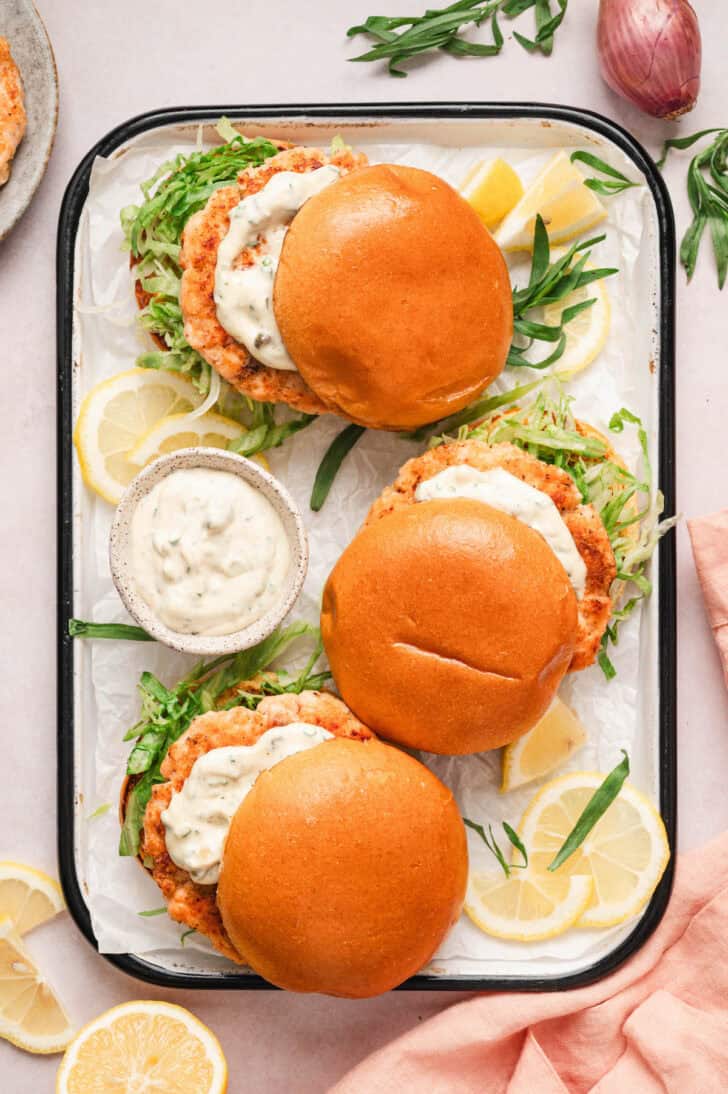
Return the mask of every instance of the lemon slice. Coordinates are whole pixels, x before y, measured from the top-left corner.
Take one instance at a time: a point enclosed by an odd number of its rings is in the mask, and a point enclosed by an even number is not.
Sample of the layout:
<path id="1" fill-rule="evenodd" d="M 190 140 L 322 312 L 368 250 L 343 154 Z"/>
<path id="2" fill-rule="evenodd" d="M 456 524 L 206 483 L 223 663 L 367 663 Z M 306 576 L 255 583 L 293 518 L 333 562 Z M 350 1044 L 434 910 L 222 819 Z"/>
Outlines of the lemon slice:
<path id="1" fill-rule="evenodd" d="M 52 990 L 45 982 L 9 920 L 0 921 L 0 1036 L 28 1052 L 47 1054 L 64 1051 L 74 1033 L 64 1009 Z"/>
<path id="2" fill-rule="evenodd" d="M 157 457 L 185 447 L 201 445 L 209 447 L 226 449 L 230 441 L 239 437 L 245 430 L 238 422 L 212 411 L 209 411 L 199 417 L 191 418 L 186 414 L 177 414 L 164 417 L 154 425 L 137 443 L 128 454 L 127 458 L 129 462 L 137 467 L 142 467 Z"/>
<path id="3" fill-rule="evenodd" d="M 595 303 L 582 311 L 565 326 L 566 342 L 564 352 L 553 369 L 554 373 L 571 376 L 589 366 L 603 349 L 608 337 L 611 323 L 611 308 L 607 287 L 602 279 L 577 289 L 559 302 L 543 306 L 543 318 L 545 324 L 556 326 L 560 324 L 563 310 L 593 297 Z M 588 263 L 584 269 L 594 268 Z M 559 258 L 558 252 L 551 257 Z"/>
<path id="4" fill-rule="evenodd" d="M 21 936 L 52 918 L 65 907 L 60 886 L 56 881 L 44 873 L 26 865 L 6 861 L 0 863 L 0 919 L 8 919 L 14 931 Z"/>
<path id="5" fill-rule="evenodd" d="M 556 874 L 538 874 L 529 869 L 513 871 L 510 876 L 490 874 L 471 873 L 465 907 L 467 916 L 486 934 L 513 941 L 536 941 L 559 936 L 577 922 L 591 900 L 592 892 L 592 879 L 587 876 L 560 876 Z"/>
<path id="6" fill-rule="evenodd" d="M 501 792 L 506 792 L 547 774 L 565 762 L 582 747 L 586 739 L 586 731 L 574 712 L 557 696 L 543 716 L 529 732 L 505 748 L 502 760 L 502 777 Z"/>
<path id="7" fill-rule="evenodd" d="M 498 157 L 491 160 L 477 162 L 473 165 L 460 186 L 460 192 L 476 212 L 487 229 L 494 229 L 514 207 L 523 195 L 523 186 L 517 172 L 502 158 Z"/>
<path id="8" fill-rule="evenodd" d="M 554 244 L 572 239 L 607 217 L 607 209 L 592 190 L 584 185 L 584 175 L 572 164 L 565 151 L 560 151 L 545 165 L 497 230 L 494 239 L 505 251 L 531 250 L 536 215 L 540 213 L 546 226 L 550 242 Z"/>
<path id="9" fill-rule="evenodd" d="M 127 454 L 160 418 L 171 414 L 188 412 L 200 404 L 203 398 L 190 381 L 177 374 L 160 370 L 130 369 L 96 385 L 82 401 L 74 434 L 74 440 L 84 482 L 109 502 L 117 504 L 125 488 L 139 469 L 128 461 Z"/>
<path id="10" fill-rule="evenodd" d="M 68 1049 L 59 1069 L 56 1082 L 56 1094 L 90 1094 L 96 1092 L 117 1091 L 138 1094 L 224 1094 L 227 1088 L 227 1064 L 219 1042 L 209 1029 L 187 1010 L 177 1005 L 160 1001 L 126 1002 L 109 1010 L 84 1027 Z"/>
<path id="11" fill-rule="evenodd" d="M 618 924 L 639 912 L 651 897 L 668 863 L 670 852 L 662 818 L 653 804 L 630 784 L 625 782 L 618 796 L 595 825 L 580 848 L 550 876 L 566 879 L 586 875 L 594 880 L 592 896 L 577 925 L 581 927 L 602 928 Z M 529 851 L 529 868 L 544 873 L 592 795 L 603 781 L 604 775 L 597 772 L 579 772 L 563 776 L 547 784 L 537 795 L 527 810 L 519 827 L 519 834 Z"/>

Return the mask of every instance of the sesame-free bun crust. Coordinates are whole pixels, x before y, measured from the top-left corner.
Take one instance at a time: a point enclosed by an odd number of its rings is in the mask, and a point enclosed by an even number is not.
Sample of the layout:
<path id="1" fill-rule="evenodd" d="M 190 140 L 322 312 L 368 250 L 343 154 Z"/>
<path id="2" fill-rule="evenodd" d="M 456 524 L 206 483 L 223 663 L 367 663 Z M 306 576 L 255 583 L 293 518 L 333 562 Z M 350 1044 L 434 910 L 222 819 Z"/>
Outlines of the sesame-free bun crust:
<path id="1" fill-rule="evenodd" d="M 502 371 L 512 336 L 512 302 L 508 271 L 500 250 L 469 205 L 443 179 L 417 168 L 380 164 L 351 173 L 309 200 L 296 216 L 286 236 L 275 281 L 274 309 L 284 342 L 303 379 L 322 401 L 358 423 L 376 428 L 405 429 L 436 420 L 467 405 Z"/>
<path id="2" fill-rule="evenodd" d="M 321 622 L 322 635 L 334 678 L 345 703 L 377 734 L 407 746 L 437 753 L 458 754 L 484 751 L 509 743 L 527 731 L 547 709 L 571 660 L 577 635 L 577 599 L 564 569 L 542 537 L 520 521 L 479 501 L 456 498 L 407 505 L 364 527 L 340 557 L 324 589 Z"/>
<path id="3" fill-rule="evenodd" d="M 360 741 L 336 739 L 297 754 L 262 773 L 236 813 L 226 843 L 217 897 L 227 933 L 255 970 L 274 984 L 291 990 L 363 998 L 389 990 L 425 966 L 460 913 L 467 880 L 467 851 L 464 827 L 451 793 L 428 769 L 407 754 L 376 740 Z"/>

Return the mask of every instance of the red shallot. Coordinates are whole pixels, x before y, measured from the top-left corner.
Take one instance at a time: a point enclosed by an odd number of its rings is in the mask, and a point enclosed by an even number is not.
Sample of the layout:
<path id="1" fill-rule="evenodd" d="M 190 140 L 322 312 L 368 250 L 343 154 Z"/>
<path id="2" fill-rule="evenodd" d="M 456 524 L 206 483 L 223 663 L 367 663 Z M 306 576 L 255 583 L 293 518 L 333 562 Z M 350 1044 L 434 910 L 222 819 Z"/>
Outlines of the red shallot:
<path id="1" fill-rule="evenodd" d="M 700 87 L 701 41 L 697 16 L 687 0 L 600 0 L 597 36 L 598 52 L 602 77 L 612 89 L 642 110 L 656 117 L 673 119 L 690 110 L 695 104 Z"/>

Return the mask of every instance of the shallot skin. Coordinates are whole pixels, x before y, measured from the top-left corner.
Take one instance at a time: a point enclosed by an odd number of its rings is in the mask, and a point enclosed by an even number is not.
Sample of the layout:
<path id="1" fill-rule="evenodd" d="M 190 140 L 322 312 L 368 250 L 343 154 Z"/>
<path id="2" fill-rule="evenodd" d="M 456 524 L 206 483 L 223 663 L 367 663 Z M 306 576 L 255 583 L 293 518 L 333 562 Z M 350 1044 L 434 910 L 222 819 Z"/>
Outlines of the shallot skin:
<path id="1" fill-rule="evenodd" d="M 600 0 L 597 34 L 598 53 L 602 77 L 611 88 L 643 111 L 659 118 L 673 119 L 690 110 L 695 104 L 700 89 L 701 39 L 696 13 L 686 0 Z"/>

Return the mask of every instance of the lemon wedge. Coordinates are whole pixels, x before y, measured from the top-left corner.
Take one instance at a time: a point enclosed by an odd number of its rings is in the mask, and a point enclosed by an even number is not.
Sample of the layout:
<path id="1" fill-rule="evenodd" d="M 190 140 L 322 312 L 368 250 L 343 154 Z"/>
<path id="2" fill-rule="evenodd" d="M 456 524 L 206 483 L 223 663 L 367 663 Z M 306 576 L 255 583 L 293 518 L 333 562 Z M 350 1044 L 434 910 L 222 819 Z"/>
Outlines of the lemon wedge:
<path id="1" fill-rule="evenodd" d="M 502 760 L 502 777 L 501 792 L 506 792 L 547 774 L 565 762 L 582 747 L 586 739 L 586 731 L 574 712 L 557 696 L 543 716 L 530 731 L 504 749 Z"/>
<path id="2" fill-rule="evenodd" d="M 0 1037 L 29 1052 L 43 1054 L 63 1052 L 73 1036 L 73 1029 L 60 1002 L 43 978 L 13 927 L 11 919 L 4 919 L 0 924 Z"/>
<path id="3" fill-rule="evenodd" d="M 127 460 L 137 468 L 143 467 L 153 459 L 181 448 L 200 445 L 210 447 L 226 449 L 230 441 L 238 438 L 246 430 L 237 422 L 213 411 L 209 411 L 194 419 L 185 414 L 178 414 L 166 416 L 156 423 L 137 443 L 127 455 Z"/>
<path id="4" fill-rule="evenodd" d="M 473 873 L 470 877 L 464 912 L 486 934 L 509 940 L 522 942 L 542 940 L 560 935 L 576 923 L 584 912 L 592 897 L 592 879 L 587 876 L 560 876 L 556 874 L 536 873 L 530 869 L 511 872 L 511 876 Z"/>
<path id="5" fill-rule="evenodd" d="M 200 404 L 203 398 L 191 382 L 178 374 L 161 370 L 130 369 L 96 385 L 82 401 L 74 434 L 74 440 L 84 483 L 112 504 L 117 504 L 125 488 L 137 472 L 139 468 L 128 461 L 127 454 L 160 418 L 177 413 L 189 412 Z"/>
<path id="6" fill-rule="evenodd" d="M 550 877 L 561 877 L 563 884 L 573 878 L 587 876 L 593 881 L 592 896 L 577 922 L 578 927 L 602 928 L 619 924 L 641 911 L 653 893 L 668 863 L 670 852 L 662 818 L 652 802 L 626 782 L 618 796 L 595 825 L 582 845 Z M 519 827 L 519 834 L 529 852 L 529 869 L 544 874 L 594 792 L 603 783 L 604 775 L 597 772 L 579 772 L 565 775 L 550 782 L 538 793 L 526 812 Z"/>
<path id="7" fill-rule="evenodd" d="M 64 908 L 63 896 L 58 882 L 44 873 L 28 866 L 10 861 L 0 862 L 0 918 L 9 920 L 13 931 L 20 937 L 52 918 Z"/>
<path id="8" fill-rule="evenodd" d="M 558 151 L 542 169 L 495 233 L 494 239 L 504 251 L 531 250 L 536 216 L 540 213 L 546 226 L 550 242 L 554 244 L 572 239 L 594 226 L 607 216 L 606 208 L 593 191 L 584 185 L 584 176 L 571 162 L 565 151 Z"/>
<path id="9" fill-rule="evenodd" d="M 523 186 L 517 172 L 503 158 L 497 157 L 491 160 L 479 161 L 473 165 L 460 186 L 460 193 L 476 212 L 487 229 L 494 229 L 514 207 L 523 195 Z"/>
<path id="10" fill-rule="evenodd" d="M 136 1094 L 224 1094 L 227 1088 L 227 1064 L 219 1042 L 209 1029 L 187 1010 L 177 1005 L 160 1001 L 141 1001 L 121 1004 L 104 1013 L 84 1027 L 67 1050 L 57 1074 L 56 1094 L 90 1094 L 97 1091 L 132 1091 Z"/>

